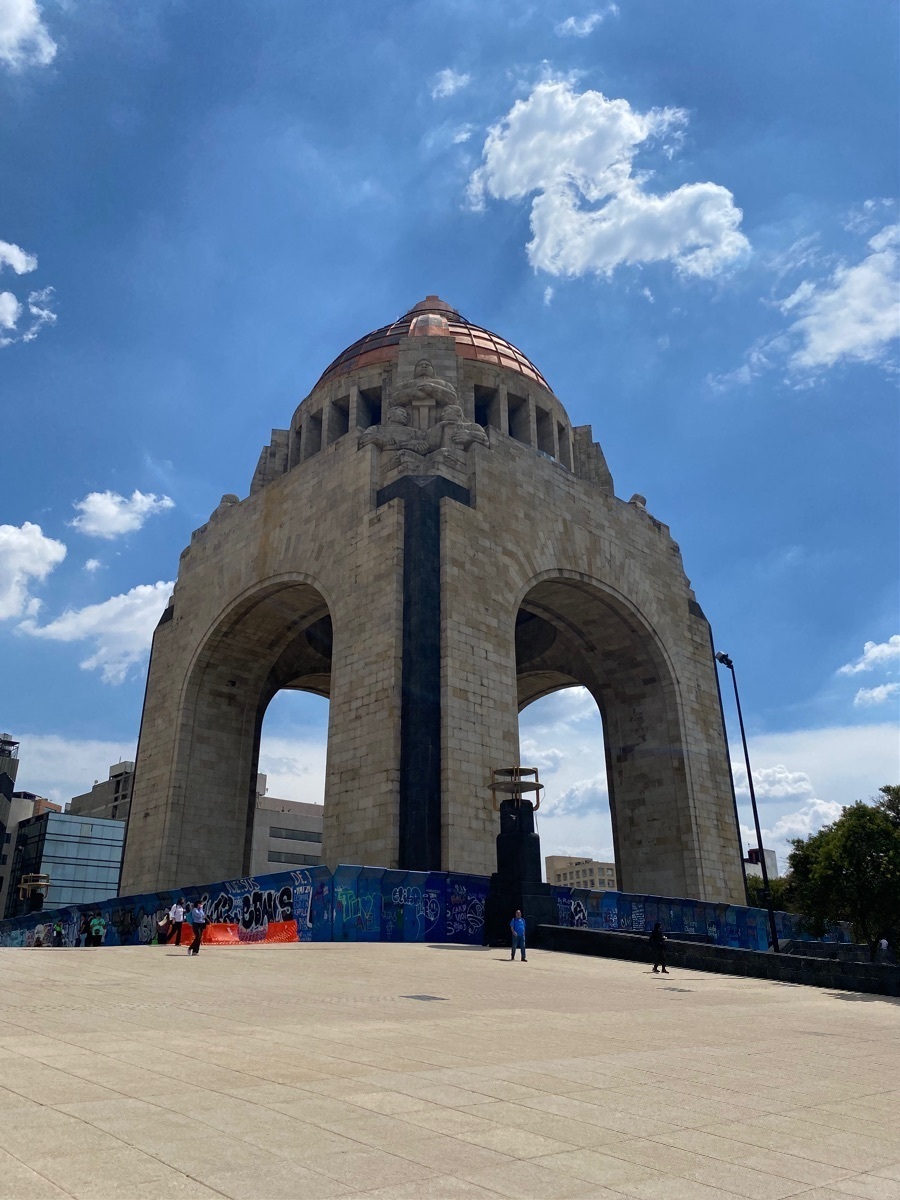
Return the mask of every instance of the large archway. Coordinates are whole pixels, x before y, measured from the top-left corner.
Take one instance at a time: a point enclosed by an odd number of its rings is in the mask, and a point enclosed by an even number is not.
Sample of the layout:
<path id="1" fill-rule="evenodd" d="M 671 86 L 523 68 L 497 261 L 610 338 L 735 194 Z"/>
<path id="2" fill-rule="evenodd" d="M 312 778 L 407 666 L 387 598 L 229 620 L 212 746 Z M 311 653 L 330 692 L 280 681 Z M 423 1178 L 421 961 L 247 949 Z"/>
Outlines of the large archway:
<path id="1" fill-rule="evenodd" d="M 171 808 L 161 847 L 160 862 L 174 860 L 173 875 L 180 883 L 249 873 L 261 729 L 264 715 L 272 698 L 283 688 L 299 689 L 330 698 L 333 631 L 328 603 L 320 591 L 310 583 L 293 580 L 269 583 L 244 596 L 219 618 L 205 639 L 188 671 L 176 746 Z"/>
<path id="2" fill-rule="evenodd" d="M 596 702 L 602 718 L 612 833 L 620 887 L 624 890 L 683 896 L 690 893 L 686 859 L 700 853 L 689 817 L 689 800 L 675 677 L 658 640 L 644 620 L 617 594 L 579 576 L 545 578 L 531 586 L 521 601 L 516 619 L 516 662 L 519 711 L 538 698 L 575 685 L 586 688 Z"/>

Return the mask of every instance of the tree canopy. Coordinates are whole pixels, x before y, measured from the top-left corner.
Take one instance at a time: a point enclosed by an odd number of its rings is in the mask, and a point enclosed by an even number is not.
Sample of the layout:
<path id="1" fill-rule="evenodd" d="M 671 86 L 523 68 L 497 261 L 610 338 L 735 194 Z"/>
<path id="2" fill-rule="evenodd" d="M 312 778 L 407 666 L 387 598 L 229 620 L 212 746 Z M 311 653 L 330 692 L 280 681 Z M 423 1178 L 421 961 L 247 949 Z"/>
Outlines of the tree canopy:
<path id="1" fill-rule="evenodd" d="M 841 817 L 805 839 L 794 839 L 789 861 L 789 873 L 783 882 L 782 896 L 794 911 L 804 914 L 809 922 L 811 932 L 821 935 L 828 925 L 844 922 L 851 923 L 856 940 L 867 944 L 874 960 L 879 940 L 885 936 L 896 949 L 900 935 L 900 785 L 884 785 L 874 803 L 859 801 L 844 808 Z"/>

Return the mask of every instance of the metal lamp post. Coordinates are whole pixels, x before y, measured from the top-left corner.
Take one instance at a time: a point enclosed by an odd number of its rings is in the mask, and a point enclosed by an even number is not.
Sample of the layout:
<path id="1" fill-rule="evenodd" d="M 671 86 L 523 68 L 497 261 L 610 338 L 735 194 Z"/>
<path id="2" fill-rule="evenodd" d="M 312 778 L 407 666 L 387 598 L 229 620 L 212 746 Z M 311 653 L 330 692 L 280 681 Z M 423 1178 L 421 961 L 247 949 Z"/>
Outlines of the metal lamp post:
<path id="1" fill-rule="evenodd" d="M 763 882 L 764 898 L 769 920 L 770 934 L 774 951 L 780 952 L 774 909 L 772 902 L 770 886 L 758 812 L 741 707 L 733 662 L 727 654 L 719 652 L 715 654 L 716 660 L 730 671 L 732 680 L 747 774 L 750 797 L 756 833 Z"/>

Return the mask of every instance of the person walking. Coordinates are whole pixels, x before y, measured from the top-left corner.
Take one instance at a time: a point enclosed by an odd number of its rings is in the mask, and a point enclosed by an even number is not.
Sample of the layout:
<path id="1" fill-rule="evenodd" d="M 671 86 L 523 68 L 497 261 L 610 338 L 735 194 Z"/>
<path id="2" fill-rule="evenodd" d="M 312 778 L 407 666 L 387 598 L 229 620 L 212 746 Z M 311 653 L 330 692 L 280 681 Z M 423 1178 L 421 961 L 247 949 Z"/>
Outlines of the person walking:
<path id="1" fill-rule="evenodd" d="M 649 941 L 652 948 L 654 957 L 653 968 L 653 973 L 658 973 L 661 967 L 662 973 L 668 973 L 666 965 L 665 948 L 666 938 L 661 927 L 661 923 L 657 921 L 654 926 L 649 936 Z"/>
<path id="2" fill-rule="evenodd" d="M 90 920 L 90 944 L 94 947 L 101 947 L 106 933 L 107 923 L 101 914 L 97 911 Z"/>
<path id="3" fill-rule="evenodd" d="M 64 943 L 64 934 L 62 921 L 58 920 L 54 922 L 52 936 L 52 945 L 57 948 L 63 947 Z"/>
<path id="4" fill-rule="evenodd" d="M 181 901 L 176 899 L 169 911 L 170 930 L 174 932 L 174 945 L 181 946 L 182 927 L 185 919 L 185 908 Z"/>
<path id="5" fill-rule="evenodd" d="M 517 909 L 515 915 L 510 921 L 511 939 L 511 960 L 515 960 L 516 949 L 519 949 L 521 953 L 521 961 L 527 961 L 525 940 L 526 926 L 521 910 Z"/>
<path id="6" fill-rule="evenodd" d="M 76 941 L 76 945 L 80 947 L 86 948 L 91 945 L 90 926 L 90 919 L 88 914 L 84 912 L 81 916 L 78 931 L 78 935 Z"/>
<path id="7" fill-rule="evenodd" d="M 197 955 L 199 952 L 203 931 L 207 922 L 206 914 L 201 902 L 198 901 L 193 904 L 188 915 L 188 920 L 193 930 L 193 940 L 188 949 L 188 955 Z"/>

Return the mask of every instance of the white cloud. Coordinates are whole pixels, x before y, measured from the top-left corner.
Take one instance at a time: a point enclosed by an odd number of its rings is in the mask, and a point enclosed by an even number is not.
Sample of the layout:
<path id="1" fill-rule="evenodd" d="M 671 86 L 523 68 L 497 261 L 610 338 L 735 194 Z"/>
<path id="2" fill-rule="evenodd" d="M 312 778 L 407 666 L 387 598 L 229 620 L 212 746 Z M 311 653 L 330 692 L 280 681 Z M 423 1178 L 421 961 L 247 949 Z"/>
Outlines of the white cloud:
<path id="1" fill-rule="evenodd" d="M 765 846 L 774 849 L 784 868 L 792 837 L 804 837 L 837 818 L 843 806 L 874 795 L 882 784 L 900 779 L 900 761 L 895 724 L 888 722 L 867 725 L 841 726 L 759 735 L 749 738 L 749 749 L 757 793 Z M 748 795 L 740 745 L 731 746 L 738 802 L 747 846 L 756 846 Z"/>
<path id="2" fill-rule="evenodd" d="M 618 15 L 619 10 L 616 4 L 610 4 L 602 11 L 594 11 L 581 18 L 571 16 L 554 26 L 554 32 L 561 37 L 570 36 L 580 38 L 588 37 L 592 31 L 603 22 L 606 16 L 614 16 Z"/>
<path id="3" fill-rule="evenodd" d="M 853 662 L 845 664 L 838 669 L 837 675 L 853 675 L 880 667 L 890 666 L 896 662 L 900 662 L 900 634 L 891 636 L 886 643 L 877 643 L 870 641 L 864 642 L 863 653 L 859 658 Z"/>
<path id="4" fill-rule="evenodd" d="M 796 390 L 814 386 L 818 372 L 843 363 L 869 363 L 893 371 L 897 366 L 889 351 L 900 330 L 900 316 L 897 304 L 900 225 L 887 226 L 868 241 L 869 253 L 854 265 L 840 264 L 834 267 L 834 256 L 827 258 L 819 251 L 818 238 L 804 238 L 794 244 L 784 255 L 770 259 L 767 264 L 779 279 L 801 268 L 819 268 L 820 278 L 800 280 L 788 297 L 766 303 L 792 320 L 772 336 L 759 338 L 746 353 L 743 364 L 730 372 L 706 375 L 706 383 L 716 391 L 724 391 L 735 385 L 746 386 L 770 370 L 785 370 L 784 382 Z"/>
<path id="5" fill-rule="evenodd" d="M 39 525 L 26 521 L 22 526 L 0 525 L 0 619 L 8 619 L 35 612 L 39 602 L 29 595 L 29 585 L 32 580 L 40 582 L 66 557 L 65 544 L 44 535 Z"/>
<path id="6" fill-rule="evenodd" d="M 69 523 L 83 534 L 108 539 L 139 530 L 150 516 L 174 507 L 174 503 L 169 497 L 143 493 L 135 489 L 129 499 L 111 491 L 91 493 L 73 505 L 81 513 Z"/>
<path id="7" fill-rule="evenodd" d="M 96 558 L 89 558 L 84 564 L 84 570 L 90 573 L 94 573 L 101 568 L 102 564 L 100 560 Z"/>
<path id="8" fill-rule="evenodd" d="M 452 139 L 452 144 L 462 144 L 468 141 L 472 134 L 474 127 L 469 123 L 459 127 L 453 132 Z"/>
<path id="9" fill-rule="evenodd" d="M 0 269 L 6 266 L 11 267 L 14 272 L 19 275 L 33 271 L 37 266 L 37 258 L 29 254 L 17 245 L 0 240 Z M 4 0 L 0 0 L 1 7 Z"/>
<path id="10" fill-rule="evenodd" d="M 325 736 L 317 739 L 267 735 L 264 728 L 260 744 L 259 771 L 267 775 L 267 789 L 269 795 L 277 798 L 314 803 L 322 803 L 324 794 L 326 751 Z"/>
<path id="11" fill-rule="evenodd" d="M 900 683 L 894 682 L 876 686 L 872 688 L 862 688 L 857 691 L 853 702 L 855 707 L 871 707 L 885 702 L 900 693 Z"/>
<path id="12" fill-rule="evenodd" d="M 19 627 L 23 633 L 44 639 L 67 643 L 86 641 L 93 644 L 93 652 L 78 664 L 85 670 L 100 670 L 105 683 L 121 683 L 126 678 L 129 668 L 144 659 L 149 650 L 153 633 L 174 585 L 170 582 L 158 582 L 151 585 L 140 585 L 100 603 L 66 611 L 59 617 L 41 627 L 31 614 Z"/>
<path id="13" fill-rule="evenodd" d="M 55 56 L 57 48 L 41 18 L 41 10 L 35 0 L 0 0 L 0 61 L 15 70 L 32 65 L 48 65 Z"/>
<path id="14" fill-rule="evenodd" d="M 0 293 L 0 329 L 14 330 L 22 312 L 22 305 L 12 293 L 5 291 Z"/>
<path id="15" fill-rule="evenodd" d="M 549 285 L 545 287 L 543 294 L 543 303 L 546 307 L 550 305 L 554 296 L 554 288 Z"/>
<path id="16" fill-rule="evenodd" d="M 458 72 L 449 67 L 437 73 L 432 83 L 431 93 L 432 99 L 440 99 L 450 97 L 467 86 L 471 81 L 471 76 L 467 73 Z"/>
<path id="17" fill-rule="evenodd" d="M 134 761 L 135 756 L 134 741 L 102 740 L 79 737 L 70 738 L 56 734 L 25 732 L 19 735 L 21 762 L 17 785 L 28 790 L 33 791 L 57 803 L 67 803 L 73 796 L 89 791 L 94 781 L 108 778 L 108 767 L 122 760 Z"/>
<path id="18" fill-rule="evenodd" d="M 609 99 L 597 91 L 575 92 L 568 81 L 550 80 L 539 83 L 527 99 L 517 101 L 501 122 L 490 129 L 484 145 L 482 165 L 471 176 L 468 193 L 471 206 L 483 209 L 486 197 L 516 201 L 531 195 L 531 240 L 526 248 L 531 265 L 556 276 L 609 275 L 622 264 L 668 261 L 685 275 L 712 276 L 744 254 L 750 245 L 739 229 L 742 216 L 727 188 L 711 182 L 686 184 L 662 195 L 645 191 L 649 172 L 633 173 L 634 158 L 642 146 L 687 123 L 684 110 L 668 108 L 639 113 L 624 99 Z"/>
<path id="19" fill-rule="evenodd" d="M 9 291 L 0 292 L 0 348 L 20 341 L 27 342 L 34 340 L 43 325 L 56 322 L 56 315 L 49 306 L 53 296 L 53 287 L 29 292 L 27 299 L 27 306 L 31 322 L 21 334 L 16 327 L 26 307 Z M 13 243 L 0 241 L 0 270 L 8 266 L 19 276 L 37 269 L 37 258 Z M 0 0 L 0 24 L 2 24 L 2 0 Z M 4 336 L 3 330 L 16 336 Z"/>
<path id="20" fill-rule="evenodd" d="M 782 312 L 800 314 L 787 331 L 801 342 L 789 357 L 789 367 L 801 370 L 832 366 L 840 361 L 881 362 L 891 342 L 898 337 L 898 244 L 900 240 L 900 225 L 886 227 L 868 241 L 870 253 L 855 266 L 839 266 L 826 284 L 804 281 L 780 306 Z"/>
<path id="21" fill-rule="evenodd" d="M 805 772 L 791 772 L 782 763 L 776 766 L 753 771 L 754 788 L 757 798 L 769 798 L 778 799 L 795 796 L 811 795 L 813 791 L 811 780 Z M 741 762 L 732 762 L 736 793 L 740 795 L 745 794 L 749 797 L 745 765 Z"/>

